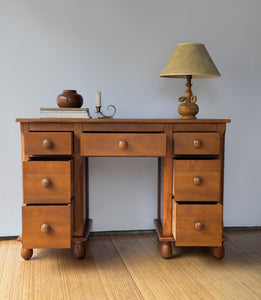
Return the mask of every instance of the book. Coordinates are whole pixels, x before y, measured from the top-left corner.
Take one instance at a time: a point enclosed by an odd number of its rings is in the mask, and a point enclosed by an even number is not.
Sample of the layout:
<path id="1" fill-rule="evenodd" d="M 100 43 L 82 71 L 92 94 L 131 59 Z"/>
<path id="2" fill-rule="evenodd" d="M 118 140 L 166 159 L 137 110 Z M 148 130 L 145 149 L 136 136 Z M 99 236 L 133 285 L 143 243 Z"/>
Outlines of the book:
<path id="1" fill-rule="evenodd" d="M 89 110 L 89 108 L 40 108 L 40 118 L 91 118 Z"/>

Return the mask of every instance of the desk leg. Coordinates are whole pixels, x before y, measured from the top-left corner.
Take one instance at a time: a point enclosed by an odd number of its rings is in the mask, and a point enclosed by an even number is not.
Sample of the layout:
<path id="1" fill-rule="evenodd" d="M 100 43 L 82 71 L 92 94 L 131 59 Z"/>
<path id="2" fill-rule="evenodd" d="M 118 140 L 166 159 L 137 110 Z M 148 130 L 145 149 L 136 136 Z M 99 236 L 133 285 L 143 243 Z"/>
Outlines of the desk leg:
<path id="1" fill-rule="evenodd" d="M 33 249 L 27 249 L 23 248 L 23 245 L 20 252 L 22 258 L 26 260 L 28 260 L 32 257 L 33 253 Z M 22 236 L 19 236 L 17 239 L 17 241 L 22 243 Z"/>
<path id="2" fill-rule="evenodd" d="M 218 247 L 214 247 L 212 248 L 213 254 L 214 257 L 218 259 L 222 259 L 223 258 L 225 253 L 224 246 L 223 244 L 222 246 Z"/>
<path id="3" fill-rule="evenodd" d="M 74 236 L 72 239 L 72 240 L 74 244 L 73 249 L 73 253 L 75 258 L 84 258 L 85 256 L 86 243 L 88 239 L 90 234 L 90 230 L 92 225 L 92 219 L 86 219 L 84 228 L 84 232 L 83 236 Z"/>
<path id="4" fill-rule="evenodd" d="M 80 259 L 85 257 L 86 241 L 88 240 L 84 238 L 74 238 L 74 243 L 73 254 L 75 258 L 79 258 Z"/>
<path id="5" fill-rule="evenodd" d="M 163 159 L 163 187 L 162 185 L 163 191 L 163 208 L 162 227 L 163 239 L 168 237 L 168 240 L 162 241 L 161 250 L 161 255 L 165 258 L 171 258 L 172 254 L 172 250 L 171 243 L 169 240 L 170 237 L 173 238 L 172 233 L 172 189 L 173 167 L 173 160 L 172 156 L 173 148 L 173 128 L 171 124 L 165 124 L 166 144 L 166 155 Z"/>
<path id="6" fill-rule="evenodd" d="M 161 253 L 162 257 L 167 259 L 172 257 L 172 251 L 171 242 L 167 242 L 163 241 L 162 243 L 161 241 Z"/>
<path id="7" fill-rule="evenodd" d="M 21 257 L 26 260 L 28 260 L 32 257 L 33 253 L 33 249 L 27 249 L 21 248 L 21 252 L 19 253 L 21 253 Z"/>

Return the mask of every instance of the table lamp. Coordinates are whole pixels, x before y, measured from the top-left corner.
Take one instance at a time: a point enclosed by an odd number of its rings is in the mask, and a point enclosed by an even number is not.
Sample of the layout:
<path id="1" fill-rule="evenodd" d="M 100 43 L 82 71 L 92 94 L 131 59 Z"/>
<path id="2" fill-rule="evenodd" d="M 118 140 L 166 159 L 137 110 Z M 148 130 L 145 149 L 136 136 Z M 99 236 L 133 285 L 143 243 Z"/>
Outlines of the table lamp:
<path id="1" fill-rule="evenodd" d="M 178 111 L 182 119 L 196 119 L 196 115 L 199 109 L 196 103 L 197 97 L 192 94 L 191 85 L 192 87 L 191 81 L 192 77 L 195 78 L 213 78 L 221 76 L 219 72 L 206 49 L 204 45 L 199 43 L 180 43 L 176 47 L 164 68 L 160 74 L 160 77 L 179 78 L 185 78 L 187 79 L 185 95 L 179 98 L 179 102 L 185 102 L 179 105 Z"/>

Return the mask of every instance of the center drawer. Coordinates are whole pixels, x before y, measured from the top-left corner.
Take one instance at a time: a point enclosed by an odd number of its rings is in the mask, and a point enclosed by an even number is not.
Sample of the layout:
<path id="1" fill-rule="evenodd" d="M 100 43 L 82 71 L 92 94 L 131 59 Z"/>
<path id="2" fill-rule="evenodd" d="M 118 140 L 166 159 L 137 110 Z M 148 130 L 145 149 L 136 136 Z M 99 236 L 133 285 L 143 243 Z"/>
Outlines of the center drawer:
<path id="1" fill-rule="evenodd" d="M 23 206 L 22 209 L 22 234 L 23 248 L 31 249 L 34 248 L 71 248 L 71 237 L 72 233 L 71 226 L 71 205 L 69 204 L 67 205 L 58 205 L 36 206 Z"/>
<path id="2" fill-rule="evenodd" d="M 136 134 L 132 133 L 83 133 L 81 136 L 81 155 L 86 156 L 131 156 L 158 157 L 165 156 L 166 152 L 166 135 L 162 133 L 155 133 L 151 134 L 143 133 Z"/>
<path id="3" fill-rule="evenodd" d="M 24 203 L 31 204 L 71 203 L 72 191 L 73 187 L 72 182 L 72 160 L 66 161 L 23 161 L 23 187 Z"/>

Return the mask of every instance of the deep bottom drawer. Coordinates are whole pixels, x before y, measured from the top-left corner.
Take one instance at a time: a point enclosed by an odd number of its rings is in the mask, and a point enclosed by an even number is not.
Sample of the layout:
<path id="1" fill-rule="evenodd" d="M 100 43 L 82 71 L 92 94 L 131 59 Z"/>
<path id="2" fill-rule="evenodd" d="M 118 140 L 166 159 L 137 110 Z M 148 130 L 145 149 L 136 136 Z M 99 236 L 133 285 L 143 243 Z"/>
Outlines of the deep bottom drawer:
<path id="1" fill-rule="evenodd" d="M 223 225 L 222 218 L 222 205 L 218 204 L 211 205 L 201 204 L 178 204 L 173 201 L 173 234 L 176 241 L 176 246 L 221 246 L 222 244 Z"/>
<path id="2" fill-rule="evenodd" d="M 37 206 L 22 206 L 22 219 L 23 217 L 22 226 L 22 234 L 23 248 L 31 249 L 32 248 L 71 248 L 71 204 L 67 205 L 59 205 Z"/>

